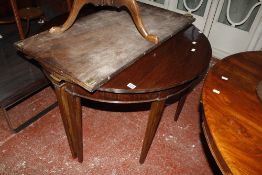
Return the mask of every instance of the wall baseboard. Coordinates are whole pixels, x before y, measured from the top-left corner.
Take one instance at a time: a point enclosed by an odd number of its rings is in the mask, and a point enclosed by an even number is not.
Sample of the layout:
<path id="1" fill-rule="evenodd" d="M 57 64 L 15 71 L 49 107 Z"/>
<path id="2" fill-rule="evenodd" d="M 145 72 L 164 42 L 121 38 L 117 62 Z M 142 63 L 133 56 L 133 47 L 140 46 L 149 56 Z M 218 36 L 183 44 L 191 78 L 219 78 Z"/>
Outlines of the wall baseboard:
<path id="1" fill-rule="evenodd" d="M 228 56 L 233 54 L 234 53 L 230 53 L 217 48 L 212 47 L 212 55 L 213 57 L 221 60 L 222 59 Z"/>

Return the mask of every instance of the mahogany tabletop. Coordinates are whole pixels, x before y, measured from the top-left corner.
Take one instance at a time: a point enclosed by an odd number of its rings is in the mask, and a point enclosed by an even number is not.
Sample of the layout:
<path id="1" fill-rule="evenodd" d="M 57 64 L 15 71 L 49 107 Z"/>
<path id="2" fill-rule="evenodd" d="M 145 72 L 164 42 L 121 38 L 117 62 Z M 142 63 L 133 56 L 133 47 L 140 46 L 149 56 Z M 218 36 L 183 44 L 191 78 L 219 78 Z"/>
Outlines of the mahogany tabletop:
<path id="1" fill-rule="evenodd" d="M 16 47 L 25 54 L 33 58 L 48 69 L 57 74 L 62 74 L 65 81 L 71 81 L 91 92 L 95 91 L 114 76 L 154 49 L 158 47 L 167 40 L 183 29 L 191 25 L 194 20 L 194 18 L 145 4 L 139 4 L 140 10 L 140 14 L 144 24 L 148 29 L 150 33 L 155 33 L 159 39 L 158 43 L 151 43 L 143 38 L 137 29 L 130 15 L 127 11 L 123 10 L 118 11 L 114 10 L 100 10 L 95 13 L 79 18 L 70 29 L 62 33 L 53 33 L 48 30 L 16 43 Z"/>
<path id="2" fill-rule="evenodd" d="M 256 52 L 245 52 L 233 55 L 226 58 L 214 66 L 209 72 L 204 84 L 202 97 L 203 101 L 204 113 L 205 118 L 203 124 L 206 138 L 212 153 L 223 174 L 248 174 L 253 175 L 262 173 L 262 103 L 259 99 L 256 90 L 259 83 L 262 79 L 262 54 L 261 50 Z"/>
<path id="3" fill-rule="evenodd" d="M 103 91 L 119 93 L 131 93 L 152 92 L 164 90 L 178 86 L 194 79 L 206 71 L 208 67 L 211 56 L 211 48 L 208 40 L 197 28 L 192 25 L 192 26 L 182 31 L 175 36 L 158 47 L 132 65 L 127 68 L 98 89 L 99 91 Z M 134 84 L 137 88 L 132 89 L 127 86 L 130 83 Z"/>
<path id="4" fill-rule="evenodd" d="M 36 36 L 30 40 L 23 41 L 17 44 L 18 49 L 25 53 L 29 57 L 33 58 L 40 63 L 49 79 L 52 81 L 57 97 L 60 110 L 73 159 L 77 157 L 79 162 L 83 162 L 83 138 L 82 123 L 81 98 L 104 102 L 115 103 L 136 103 L 151 102 L 150 111 L 144 139 L 139 161 L 140 163 L 144 163 L 165 107 L 165 103 L 168 98 L 173 97 L 178 101 L 177 109 L 174 118 L 176 122 L 184 104 L 187 96 L 192 89 L 203 77 L 206 73 L 212 53 L 210 44 L 207 38 L 194 26 L 187 23 L 184 29 L 179 28 L 176 34 L 172 34 L 162 39 L 158 45 L 153 45 L 146 51 L 140 52 L 142 55 L 131 64 L 121 67 L 121 72 L 117 71 L 107 77 L 107 82 L 91 92 L 74 76 L 68 76 L 69 70 L 73 69 L 78 72 L 85 71 L 84 74 L 77 74 L 86 79 L 85 75 L 87 66 L 83 68 L 83 64 L 87 65 L 88 61 L 76 59 L 69 54 L 67 56 L 68 51 L 62 47 L 64 42 L 59 41 L 62 45 L 55 44 L 48 49 L 42 50 L 40 48 L 47 43 L 42 41 L 42 45 L 37 45 L 40 36 Z M 72 41 L 70 47 L 77 49 L 77 54 L 81 56 L 82 50 L 89 54 L 87 49 L 91 49 L 83 45 L 77 46 Z M 139 46 L 137 42 L 125 39 L 123 44 Z M 92 40 L 86 40 L 80 35 L 81 43 L 87 43 Z M 103 65 L 109 64 L 111 60 L 103 59 Z M 61 69 L 56 67 L 58 62 L 66 69 Z M 135 52 L 131 48 L 124 54 L 132 55 L 129 51 Z M 169 19 L 165 21 L 168 26 L 172 23 Z M 150 8 L 150 12 L 156 13 L 156 10 Z M 71 63 L 63 64 L 66 59 Z M 163 28 L 163 32 L 169 28 L 165 27 Z M 172 12 L 163 12 L 163 14 L 168 14 Z M 175 14 L 169 14 L 172 16 L 178 16 Z M 109 43 L 107 47 L 113 45 Z M 151 15 L 148 20 L 152 19 Z M 122 46 L 117 48 L 123 49 Z M 143 40 L 141 42 L 149 42 Z M 91 58 L 88 62 L 92 62 Z M 168 16 L 162 15 L 166 18 Z M 54 37 L 61 38 L 59 36 Z"/>

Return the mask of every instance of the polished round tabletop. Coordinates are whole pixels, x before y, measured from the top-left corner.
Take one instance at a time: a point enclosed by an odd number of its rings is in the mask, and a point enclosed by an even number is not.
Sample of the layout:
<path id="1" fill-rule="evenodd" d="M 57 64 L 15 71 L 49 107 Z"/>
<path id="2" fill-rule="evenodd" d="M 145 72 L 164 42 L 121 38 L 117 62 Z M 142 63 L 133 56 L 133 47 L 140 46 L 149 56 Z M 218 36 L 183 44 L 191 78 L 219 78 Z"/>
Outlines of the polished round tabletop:
<path id="1" fill-rule="evenodd" d="M 246 52 L 233 55 L 224 59 L 215 65 L 209 72 L 204 84 L 202 97 L 205 117 L 203 125 L 206 138 L 212 153 L 223 174 L 242 174 L 258 175 L 262 173 L 262 103 L 259 99 L 257 93 L 257 87 L 262 78 L 262 54 L 261 50 L 256 52 Z"/>
<path id="2" fill-rule="evenodd" d="M 118 93 L 129 93 L 152 92 L 164 90 L 189 82 L 205 72 L 208 67 L 211 56 L 211 47 L 209 42 L 205 35 L 198 30 L 194 25 L 176 34 L 176 36 L 163 43 L 156 49 L 152 51 L 121 72 L 120 73 L 98 89 L 98 91 L 104 91 Z M 127 84 L 131 84 L 131 88 Z M 132 88 L 133 84 L 136 88 Z"/>

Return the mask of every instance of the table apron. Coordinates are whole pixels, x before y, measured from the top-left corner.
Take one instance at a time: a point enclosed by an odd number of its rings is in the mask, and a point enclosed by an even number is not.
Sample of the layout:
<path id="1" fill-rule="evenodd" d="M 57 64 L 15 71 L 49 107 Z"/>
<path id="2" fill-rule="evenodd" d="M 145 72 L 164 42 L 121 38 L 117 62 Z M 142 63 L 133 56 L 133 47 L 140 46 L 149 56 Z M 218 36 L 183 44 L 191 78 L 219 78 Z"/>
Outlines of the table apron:
<path id="1" fill-rule="evenodd" d="M 96 91 L 93 93 L 88 92 L 82 88 L 76 85 L 68 83 L 67 82 L 66 89 L 65 89 L 69 94 L 94 101 L 110 103 L 125 104 L 148 102 L 156 101 L 165 100 L 171 97 L 178 98 L 179 98 L 193 89 L 194 85 L 198 83 L 201 79 L 200 77 L 189 82 L 179 86 L 172 88 L 164 90 L 152 92 L 136 93 L 117 93 L 102 91 Z"/>

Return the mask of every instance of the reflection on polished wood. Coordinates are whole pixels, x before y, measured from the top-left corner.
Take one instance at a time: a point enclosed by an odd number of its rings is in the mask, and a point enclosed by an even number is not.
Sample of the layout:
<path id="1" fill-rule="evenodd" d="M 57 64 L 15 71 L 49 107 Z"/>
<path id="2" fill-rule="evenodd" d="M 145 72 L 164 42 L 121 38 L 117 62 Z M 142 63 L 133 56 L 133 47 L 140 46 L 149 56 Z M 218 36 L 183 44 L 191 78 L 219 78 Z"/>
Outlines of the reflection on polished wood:
<path id="1" fill-rule="evenodd" d="M 260 175 L 262 172 L 262 104 L 257 95 L 256 90 L 258 84 L 262 79 L 262 51 L 250 52 L 236 54 L 226 58 L 213 67 L 206 78 L 203 89 L 203 102 L 205 118 L 203 125 L 206 138 L 212 153 L 223 174 L 254 175 Z"/>
<path id="2" fill-rule="evenodd" d="M 135 28 L 133 22 L 128 13 L 123 11 L 117 12 L 106 10 L 100 10 L 91 6 L 89 6 L 98 12 L 79 19 L 72 28 L 66 32 L 56 35 L 50 33 L 46 31 L 22 41 L 16 43 L 17 48 L 26 54 L 31 55 L 38 61 L 50 68 L 59 75 L 62 70 L 64 75 L 59 80 L 72 81 L 89 91 L 93 92 L 119 72 L 133 63 L 153 49 L 159 46 L 178 32 L 187 27 L 193 22 L 193 19 L 180 14 L 144 4 L 140 4 L 141 11 L 141 15 L 144 19 L 145 24 L 152 30 L 156 31 L 159 35 L 160 42 L 157 44 L 152 44 L 143 39 Z M 53 74 L 59 79 L 58 75 Z"/>
<path id="3" fill-rule="evenodd" d="M 175 100 L 179 100 L 178 110 L 175 116 L 176 121 L 183 107 L 187 95 L 202 79 L 208 69 L 211 56 L 211 47 L 206 37 L 197 28 L 192 25 L 187 25 L 174 34 L 174 26 L 170 26 L 169 20 L 165 20 L 164 26 L 168 23 L 167 27 L 172 28 L 173 34 L 169 34 L 168 37 L 157 45 L 151 44 L 139 39 L 136 31 L 132 30 L 132 21 L 128 20 L 128 25 L 122 26 L 124 30 L 131 27 L 130 34 L 135 36 L 134 40 L 126 40 L 126 37 L 116 38 L 127 35 L 116 33 L 112 39 L 121 40 L 122 43 L 126 43 L 127 49 L 122 52 L 125 54 L 125 59 L 131 55 L 130 50 L 134 50 L 134 45 L 139 47 L 138 51 L 139 58 L 132 64 L 124 65 L 124 69 L 107 77 L 106 83 L 95 88 L 94 91 L 89 91 L 84 85 L 82 80 L 79 84 L 79 79 L 77 75 L 86 76 L 89 71 L 94 69 L 97 65 L 91 66 L 87 64 L 90 60 L 94 62 L 94 57 L 87 57 L 83 55 L 82 51 L 89 53 L 95 53 L 98 58 L 97 52 L 98 44 L 105 43 L 105 50 L 119 50 L 124 47 L 121 45 L 113 45 L 114 42 L 105 39 L 108 35 L 99 42 L 95 42 L 91 43 L 90 47 L 83 47 L 86 41 L 84 36 L 87 32 L 76 32 L 74 36 L 57 38 L 57 40 L 51 40 L 48 47 L 45 41 L 40 44 L 36 44 L 44 38 L 55 37 L 47 32 L 41 34 L 47 34 L 48 36 L 44 37 L 40 34 L 17 44 L 18 49 L 37 61 L 41 64 L 47 76 L 54 84 L 65 129 L 71 151 L 73 157 L 78 159 L 79 163 L 83 161 L 83 145 L 82 116 L 80 98 L 101 102 L 125 104 L 136 103 L 143 103 L 147 102 L 152 103 L 140 158 L 140 163 L 144 162 L 160 122 L 165 105 L 165 101 L 172 96 Z M 173 17 L 180 17 L 181 15 L 146 5 L 142 7 L 147 9 L 146 15 L 158 12 L 160 15 L 153 18 L 160 21 L 157 25 L 163 21 L 162 15 Z M 74 45 L 72 51 L 80 55 L 78 59 L 67 50 L 65 45 L 70 44 L 71 48 L 74 41 L 78 41 L 79 46 Z M 150 45 L 151 49 L 140 50 L 143 45 L 137 45 L 140 42 Z M 115 56 L 109 57 L 106 55 L 107 62 L 102 62 L 103 65 L 116 60 Z M 114 24 L 119 24 L 118 21 L 110 25 L 115 30 L 121 27 Z M 133 89 L 127 86 L 130 82 L 137 87 Z M 97 30 L 93 30 L 94 39 L 98 37 Z M 72 71 L 66 71 L 69 66 Z M 128 15 L 124 13 L 123 19 Z M 74 71 L 80 74 L 73 74 Z M 109 12 L 115 16 L 117 14 Z M 40 45 L 43 46 L 38 51 Z M 186 21 L 192 21 L 185 18 Z M 58 41 L 63 43 L 57 44 Z M 123 20 L 121 24 L 125 24 Z M 122 18 L 117 17 L 118 20 Z"/>
<path id="4" fill-rule="evenodd" d="M 188 93 L 194 88 L 196 84 L 200 82 L 207 70 L 211 56 L 211 49 L 208 41 L 204 35 L 199 33 L 197 29 L 193 26 L 176 35 L 156 49 L 149 53 L 106 83 L 93 93 L 88 92 L 88 91 L 72 82 L 65 82 L 59 85 L 58 81 L 62 75 L 52 74 L 52 71 L 45 67 L 48 76 L 55 86 L 60 105 L 60 109 L 64 123 L 64 125 L 73 157 L 77 156 L 79 163 L 83 161 L 82 125 L 81 106 L 79 102 L 79 97 L 101 102 L 127 104 L 132 103 L 152 102 L 146 130 L 142 148 L 139 162 L 144 163 L 162 116 L 166 99 L 173 97 L 179 100 L 178 108 L 175 117 L 176 121 L 182 109 Z M 197 52 L 190 52 L 192 45 L 192 41 L 196 41 L 200 44 L 197 47 Z M 127 81 L 135 84 L 138 88 L 132 89 L 127 87 Z"/>
<path id="5" fill-rule="evenodd" d="M 90 3 L 94 4 L 96 6 L 102 6 L 106 5 L 116 7 L 118 8 L 124 6 L 129 10 L 136 26 L 141 35 L 147 40 L 153 43 L 157 44 L 159 40 L 157 36 L 148 33 L 144 26 L 144 25 L 139 13 L 139 8 L 135 0 L 75 0 L 72 7 L 71 11 L 67 20 L 61 27 L 53 27 L 50 29 L 50 33 L 61 33 L 65 31 L 72 26 L 77 17 L 79 12 L 84 5 Z"/>

